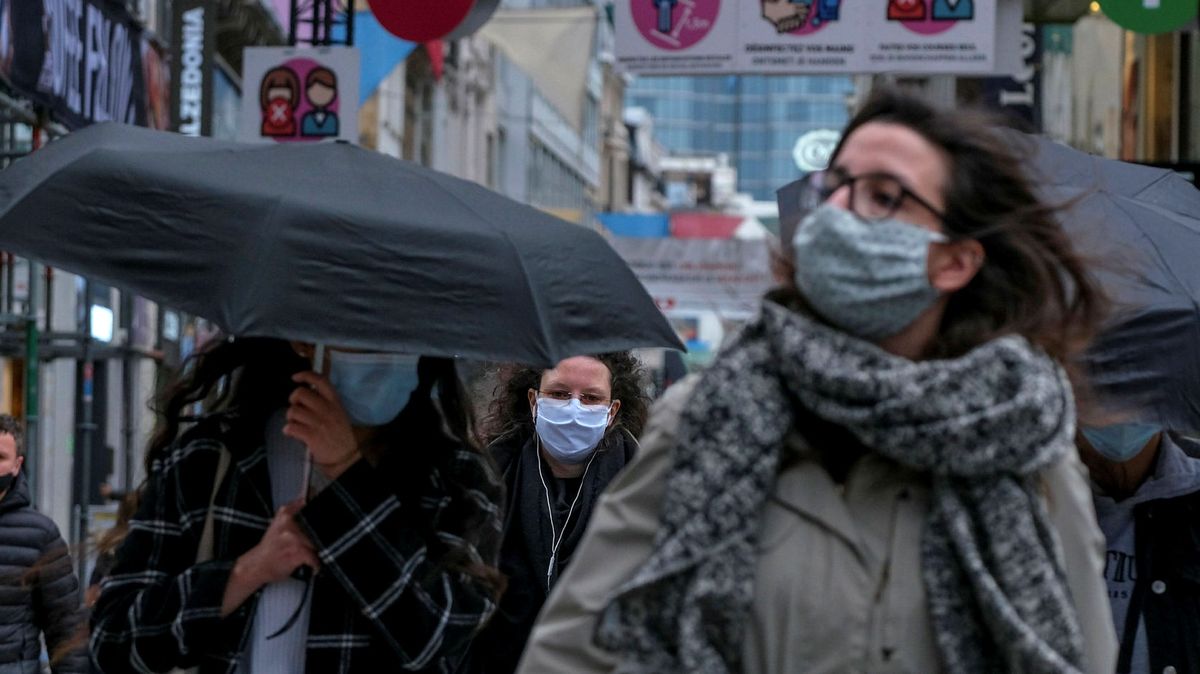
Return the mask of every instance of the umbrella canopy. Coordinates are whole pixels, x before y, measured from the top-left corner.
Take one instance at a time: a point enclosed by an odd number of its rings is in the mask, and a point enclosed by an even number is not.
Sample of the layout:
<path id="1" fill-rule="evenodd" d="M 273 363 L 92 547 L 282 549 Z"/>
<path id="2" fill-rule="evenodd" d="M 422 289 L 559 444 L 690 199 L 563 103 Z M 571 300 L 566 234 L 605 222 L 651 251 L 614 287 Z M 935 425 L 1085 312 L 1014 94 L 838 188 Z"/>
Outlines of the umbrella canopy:
<path id="1" fill-rule="evenodd" d="M 565 222 L 467 181 L 347 144 L 239 144 L 183 136 L 117 124 L 99 124 L 71 134 L 0 172 L 0 248 L 115 285 L 213 321 L 230 334 L 275 337 L 358 348 L 551 365 L 566 357 L 649 346 L 683 348 L 631 270 L 597 233 Z"/>
<path id="2" fill-rule="evenodd" d="M 1060 217 L 1081 253 L 1092 261 L 1094 273 L 1114 300 L 1114 313 L 1101 334 L 1085 356 L 1085 363 L 1101 402 L 1115 411 L 1187 431 L 1200 431 L 1200 267 L 1200 191 L 1173 171 L 1096 157 L 1040 137 L 1035 139 L 1030 166 L 1047 200 L 1068 205 Z"/>
<path id="3" fill-rule="evenodd" d="M 1052 189 L 1066 189 L 1071 193 L 1078 194 L 1078 190 L 1094 191 L 1129 198 L 1194 218 L 1200 211 L 1200 190 L 1173 171 L 1099 157 L 1085 153 L 1042 136 L 1031 136 L 1012 131 L 1011 135 L 1019 142 L 1033 145 L 1032 166 L 1042 186 Z"/>

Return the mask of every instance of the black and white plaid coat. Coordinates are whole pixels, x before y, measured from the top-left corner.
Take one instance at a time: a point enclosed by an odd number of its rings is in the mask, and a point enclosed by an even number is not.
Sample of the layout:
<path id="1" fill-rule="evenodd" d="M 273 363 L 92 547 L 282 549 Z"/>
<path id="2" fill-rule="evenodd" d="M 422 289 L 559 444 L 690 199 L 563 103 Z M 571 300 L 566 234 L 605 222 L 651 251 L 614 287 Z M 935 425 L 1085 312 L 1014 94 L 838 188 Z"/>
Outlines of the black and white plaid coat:
<path id="1" fill-rule="evenodd" d="M 481 455 L 462 450 L 458 444 L 441 434 L 433 446 L 395 448 L 374 467 L 362 459 L 309 501 L 297 517 L 317 548 L 323 570 L 313 580 L 311 620 L 307 640 L 307 673 L 404 671 L 449 672 L 495 607 L 490 593 L 476 579 L 445 569 L 431 558 L 446 544 L 463 543 L 453 519 L 454 505 L 435 468 L 416 479 L 399 479 L 409 452 L 451 452 L 457 480 L 482 486 L 469 494 L 485 507 L 494 532 L 484 532 L 487 550 L 465 546 L 472 560 L 495 566 L 500 516 L 495 496 L 486 489 L 492 474 Z M 219 617 L 224 591 L 235 560 L 259 542 L 274 514 L 265 450 L 260 437 L 249 448 L 230 446 L 232 461 L 214 502 L 214 562 L 194 563 L 222 445 L 240 443 L 190 432 L 154 468 L 139 509 L 93 613 L 91 647 L 94 660 L 104 672 L 163 672 L 175 667 L 199 666 L 203 673 L 239 671 L 239 656 L 246 650 L 258 593 L 225 619 Z M 422 528 L 439 539 L 432 546 Z"/>

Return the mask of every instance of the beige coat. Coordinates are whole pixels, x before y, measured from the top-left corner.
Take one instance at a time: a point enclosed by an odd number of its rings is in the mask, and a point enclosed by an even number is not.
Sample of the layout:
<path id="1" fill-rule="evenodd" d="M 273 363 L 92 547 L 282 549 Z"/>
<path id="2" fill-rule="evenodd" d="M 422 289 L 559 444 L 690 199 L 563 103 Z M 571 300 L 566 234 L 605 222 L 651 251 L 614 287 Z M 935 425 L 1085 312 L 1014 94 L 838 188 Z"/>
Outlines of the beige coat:
<path id="1" fill-rule="evenodd" d="M 783 470 L 764 516 L 756 578 L 756 597 L 745 635 L 744 664 L 748 674 L 940 672 L 920 576 L 920 538 L 928 506 L 929 490 L 922 477 L 880 457 L 867 455 L 852 468 L 844 485 L 837 485 L 816 460 L 800 449 L 798 439 L 790 443 L 800 457 Z M 599 502 L 589 528 L 542 611 L 518 671 L 522 674 L 608 672 L 615 666 L 612 656 L 592 644 L 595 621 L 611 594 L 650 554 L 676 427 L 693 383 L 684 381 L 660 400 L 642 441 L 640 455 L 613 482 Z M 1086 473 L 1074 453 L 1043 473 L 1047 506 L 1063 547 L 1069 586 L 1081 619 L 1089 673 L 1108 674 L 1114 671 L 1117 645 L 1103 579 L 1103 537 L 1096 524 Z"/>

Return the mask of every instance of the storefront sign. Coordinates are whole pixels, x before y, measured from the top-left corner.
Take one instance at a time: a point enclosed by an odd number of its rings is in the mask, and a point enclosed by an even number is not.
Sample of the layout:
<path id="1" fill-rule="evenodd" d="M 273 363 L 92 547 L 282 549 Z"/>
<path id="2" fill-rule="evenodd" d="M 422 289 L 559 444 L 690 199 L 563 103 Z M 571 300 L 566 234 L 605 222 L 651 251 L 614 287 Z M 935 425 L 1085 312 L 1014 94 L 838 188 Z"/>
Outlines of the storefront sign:
<path id="1" fill-rule="evenodd" d="M 638 277 L 658 306 L 665 311 L 711 311 L 726 319 L 744 319 L 756 313 L 762 296 L 772 285 L 769 249 L 766 240 L 735 240 L 613 237 L 609 242 Z"/>
<path id="2" fill-rule="evenodd" d="M 173 128 L 186 136 L 212 136 L 213 79 L 216 69 L 213 59 L 215 47 L 215 26 L 217 19 L 216 5 L 208 0 L 175 0 L 172 38 L 174 95 L 173 100 Z"/>
<path id="3" fill-rule="evenodd" d="M 982 83 L 982 95 L 984 104 L 1019 119 L 1029 132 L 1041 131 L 1041 71 L 1042 53 L 1041 36 L 1037 26 L 1030 22 L 1023 25 L 1020 41 L 1020 51 L 1023 61 L 1023 66 L 1020 72 L 1010 77 L 985 78 Z"/>
<path id="4" fill-rule="evenodd" d="M 793 158 L 797 168 L 804 172 L 822 170 L 826 168 L 841 136 L 840 131 L 829 129 L 817 129 L 805 133 L 799 137 L 793 148 Z"/>
<path id="5" fill-rule="evenodd" d="M 147 124 L 147 93 L 143 63 L 145 43 L 140 26 L 120 4 L 103 0 L 0 0 L 0 76 L 21 93 L 50 108 L 56 119 L 72 129 L 94 122 L 109 120 L 142 125 Z"/>
<path id="6" fill-rule="evenodd" d="M 309 49 L 286 47 L 257 47 L 245 49 L 243 61 L 243 92 L 239 135 L 241 140 L 252 142 L 314 142 L 335 140 L 358 143 L 358 113 L 360 62 L 358 49 L 351 47 L 322 47 Z"/>
<path id="7" fill-rule="evenodd" d="M 1003 72 L 995 44 L 1015 41 L 1020 29 L 1020 0 L 645 0 L 618 0 L 614 6 L 618 61 L 629 71 L 641 74 L 695 74 L 731 72 L 754 74 L 860 73 L 890 72 L 972 74 Z M 999 5 L 1013 5 L 1015 11 L 998 11 Z"/>

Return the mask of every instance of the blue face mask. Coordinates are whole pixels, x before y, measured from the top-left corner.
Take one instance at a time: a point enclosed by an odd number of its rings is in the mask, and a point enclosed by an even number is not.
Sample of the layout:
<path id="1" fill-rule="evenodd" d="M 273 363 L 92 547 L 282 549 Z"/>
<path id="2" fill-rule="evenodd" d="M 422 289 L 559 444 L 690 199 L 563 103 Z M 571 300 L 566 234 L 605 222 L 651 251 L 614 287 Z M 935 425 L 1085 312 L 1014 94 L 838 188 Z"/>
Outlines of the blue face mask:
<path id="1" fill-rule="evenodd" d="M 539 397 L 537 401 L 535 426 L 542 445 L 555 460 L 567 464 L 579 464 L 586 460 L 600 443 L 607 428 L 610 405 L 583 405 L 575 398 L 565 401 Z"/>
<path id="2" fill-rule="evenodd" d="M 792 242 L 795 264 L 795 282 L 812 307 L 833 325 L 858 338 L 874 341 L 895 335 L 914 322 L 940 295 L 928 279 L 927 260 L 930 243 L 948 240 L 942 234 L 893 218 L 875 222 L 864 222 L 849 211 L 830 204 L 824 204 L 813 211 L 800 222 Z"/>
<path id="3" fill-rule="evenodd" d="M 330 351 L 330 367 L 329 378 L 354 426 L 365 427 L 381 426 L 393 420 L 407 404 L 418 383 L 417 363 L 419 357 L 412 355 L 381 353 L 355 353 Z"/>
<path id="4" fill-rule="evenodd" d="M 1163 427 L 1158 425 L 1145 423 L 1123 423 L 1100 427 L 1082 427 L 1081 432 L 1094 449 L 1104 457 L 1114 462 L 1123 463 L 1137 456 Z"/>

